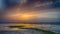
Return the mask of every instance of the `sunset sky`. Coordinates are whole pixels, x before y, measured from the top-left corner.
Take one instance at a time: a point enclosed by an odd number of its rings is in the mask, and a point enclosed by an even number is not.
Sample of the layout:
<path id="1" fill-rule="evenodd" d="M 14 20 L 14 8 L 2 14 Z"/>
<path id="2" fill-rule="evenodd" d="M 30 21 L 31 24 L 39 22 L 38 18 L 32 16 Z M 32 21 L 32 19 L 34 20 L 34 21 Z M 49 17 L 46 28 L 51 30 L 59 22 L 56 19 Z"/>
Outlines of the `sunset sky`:
<path id="1" fill-rule="evenodd" d="M 59 2 L 58 1 L 60 1 L 60 0 L 49 0 L 47 1 L 47 0 L 43 0 L 43 1 L 42 0 L 9 0 L 8 2 L 7 0 L 4 1 L 4 0 L 0 0 L 0 1 L 2 1 L 2 2 L 0 2 L 0 23 L 2 23 L 2 22 L 60 22 L 60 10 L 59 10 L 60 8 L 57 8 L 60 7 L 59 5 Z M 57 1 L 57 2 L 56 1 Z M 55 3 L 56 2 L 56 3 Z"/>

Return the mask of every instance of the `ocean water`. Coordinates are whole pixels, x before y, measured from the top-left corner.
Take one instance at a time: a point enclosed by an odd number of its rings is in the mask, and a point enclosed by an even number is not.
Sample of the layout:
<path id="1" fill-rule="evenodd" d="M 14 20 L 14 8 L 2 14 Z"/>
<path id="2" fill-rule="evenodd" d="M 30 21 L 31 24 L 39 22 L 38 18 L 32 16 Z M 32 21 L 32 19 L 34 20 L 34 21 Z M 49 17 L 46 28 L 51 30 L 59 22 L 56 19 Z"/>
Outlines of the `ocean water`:
<path id="1" fill-rule="evenodd" d="M 7 24 L 8 25 L 4 24 L 0 24 L 0 34 L 43 34 L 43 32 L 40 32 L 32 30 L 26 29 L 22 29 L 12 28 L 8 28 L 5 26 L 17 26 L 18 25 L 18 26 L 22 24 Z M 39 29 L 48 30 L 54 32 L 60 33 L 60 25 L 55 25 L 57 24 L 53 25 L 55 24 L 29 24 L 33 26 L 34 26 L 34 27 Z M 25 25 L 27 25 L 26 23 Z"/>
<path id="2" fill-rule="evenodd" d="M 38 32 L 33 30 L 25 29 L 21 29 L 23 30 L 19 30 L 15 31 L 16 30 L 12 31 L 0 31 L 0 34 L 43 34 L 43 32 Z"/>

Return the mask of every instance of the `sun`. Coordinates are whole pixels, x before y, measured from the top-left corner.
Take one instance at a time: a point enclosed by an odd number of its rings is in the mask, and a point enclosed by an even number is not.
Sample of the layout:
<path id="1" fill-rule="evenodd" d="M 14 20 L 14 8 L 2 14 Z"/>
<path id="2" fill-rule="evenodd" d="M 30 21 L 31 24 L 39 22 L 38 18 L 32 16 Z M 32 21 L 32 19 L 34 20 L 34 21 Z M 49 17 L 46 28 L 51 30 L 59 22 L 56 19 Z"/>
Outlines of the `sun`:
<path id="1" fill-rule="evenodd" d="M 27 20 L 32 19 L 33 15 L 27 14 L 22 14 L 20 18 L 22 20 Z"/>

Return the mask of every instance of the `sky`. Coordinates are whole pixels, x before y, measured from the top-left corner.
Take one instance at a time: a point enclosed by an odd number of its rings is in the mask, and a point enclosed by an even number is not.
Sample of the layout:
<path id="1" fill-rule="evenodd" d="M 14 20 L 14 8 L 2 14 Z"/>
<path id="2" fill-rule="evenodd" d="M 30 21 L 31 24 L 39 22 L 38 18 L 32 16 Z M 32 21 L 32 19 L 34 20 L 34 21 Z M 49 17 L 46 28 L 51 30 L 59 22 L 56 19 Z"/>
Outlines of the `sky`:
<path id="1" fill-rule="evenodd" d="M 15 22 L 19 22 L 23 23 L 22 22 L 26 23 L 26 22 L 30 23 L 33 22 L 31 23 L 38 22 L 36 23 L 41 22 L 60 22 L 60 9 L 59 11 L 60 7 L 60 0 L 0 0 L 0 23 L 5 23 L 10 22 L 8 23 Z"/>

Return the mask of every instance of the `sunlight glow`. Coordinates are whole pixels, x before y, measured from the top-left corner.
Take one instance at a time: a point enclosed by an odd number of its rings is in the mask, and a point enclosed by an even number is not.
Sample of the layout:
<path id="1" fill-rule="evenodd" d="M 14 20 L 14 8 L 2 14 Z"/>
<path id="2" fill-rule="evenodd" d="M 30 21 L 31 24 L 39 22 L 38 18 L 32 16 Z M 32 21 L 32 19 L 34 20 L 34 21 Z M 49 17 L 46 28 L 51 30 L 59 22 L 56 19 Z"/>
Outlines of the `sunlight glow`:
<path id="1" fill-rule="evenodd" d="M 33 13 L 17 13 L 15 14 L 9 14 L 5 17 L 7 17 L 7 19 L 18 20 L 24 20 L 25 21 L 26 20 L 30 20 L 34 18 L 35 14 Z"/>

